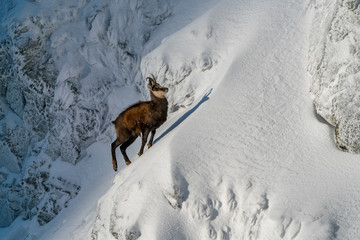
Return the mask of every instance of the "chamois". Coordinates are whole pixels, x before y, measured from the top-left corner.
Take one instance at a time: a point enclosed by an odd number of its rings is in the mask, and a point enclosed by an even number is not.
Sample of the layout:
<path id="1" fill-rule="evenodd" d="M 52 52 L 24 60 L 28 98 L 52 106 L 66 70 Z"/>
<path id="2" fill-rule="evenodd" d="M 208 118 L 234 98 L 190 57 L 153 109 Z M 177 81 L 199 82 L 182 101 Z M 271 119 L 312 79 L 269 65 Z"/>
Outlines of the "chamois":
<path id="1" fill-rule="evenodd" d="M 156 81 L 155 77 L 152 74 L 152 77 L 147 77 L 148 82 L 147 86 L 150 92 L 151 97 L 151 101 L 139 102 L 129 107 L 121 113 L 119 115 L 113 123 L 115 127 L 117 138 L 111 145 L 112 161 L 114 170 L 117 171 L 117 163 L 115 149 L 121 144 L 120 149 L 127 166 L 131 163 L 126 153 L 126 148 L 133 143 L 138 136 L 142 136 L 142 142 L 140 150 L 138 154 L 140 156 L 143 154 L 144 146 L 147 140 L 149 132 L 151 136 L 147 145 L 149 149 L 152 145 L 155 133 L 157 128 L 165 122 L 167 118 L 168 102 L 165 95 L 168 91 L 168 88 L 159 85 Z"/>

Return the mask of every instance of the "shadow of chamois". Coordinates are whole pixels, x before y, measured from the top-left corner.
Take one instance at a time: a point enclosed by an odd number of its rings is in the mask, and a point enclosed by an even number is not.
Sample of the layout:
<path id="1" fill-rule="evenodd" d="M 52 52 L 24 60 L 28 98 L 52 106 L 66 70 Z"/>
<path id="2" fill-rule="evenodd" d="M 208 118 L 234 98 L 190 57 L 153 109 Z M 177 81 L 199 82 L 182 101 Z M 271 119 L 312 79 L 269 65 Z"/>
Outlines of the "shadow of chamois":
<path id="1" fill-rule="evenodd" d="M 156 143 L 158 141 L 174 129 L 188 117 L 195 111 L 197 110 L 199 106 L 209 99 L 209 95 L 210 95 L 212 91 L 212 87 L 203 97 L 197 104 L 183 115 L 174 123 L 165 131 L 156 139 L 155 139 L 154 143 Z"/>

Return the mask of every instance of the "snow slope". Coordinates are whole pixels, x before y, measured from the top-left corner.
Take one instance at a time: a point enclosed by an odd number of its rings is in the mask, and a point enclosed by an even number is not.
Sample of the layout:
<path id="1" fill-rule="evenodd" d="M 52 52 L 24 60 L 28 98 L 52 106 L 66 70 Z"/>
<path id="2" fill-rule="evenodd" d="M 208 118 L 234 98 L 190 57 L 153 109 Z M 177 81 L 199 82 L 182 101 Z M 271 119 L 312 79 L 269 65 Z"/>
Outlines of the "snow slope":
<path id="1" fill-rule="evenodd" d="M 56 161 L 51 169 L 55 175 L 67 170 L 65 176 L 83 187 L 79 193 L 58 216 L 46 225 L 39 227 L 35 221 L 23 221 L 18 218 L 10 227 L 0 230 L 0 234 L 8 239 L 272 239 L 360 239 L 360 218 L 358 210 L 360 206 L 360 178 L 357 173 L 360 168 L 358 156 L 339 151 L 332 140 L 333 129 L 316 116 L 309 92 L 310 80 L 307 71 L 309 42 L 308 38 L 314 13 L 309 2 L 270 0 L 249 1 L 241 0 L 199 1 L 183 1 L 174 7 L 171 20 L 158 27 L 144 49 L 148 54 L 142 58 L 141 67 L 142 74 L 156 73 L 162 82 L 170 88 L 169 99 L 174 109 L 168 120 L 158 131 L 155 145 L 125 168 L 119 153 L 118 160 L 122 169 L 116 173 L 112 172 L 109 146 L 112 139 L 105 136 L 87 149 L 83 159 L 74 166 L 66 162 Z M 134 159 L 139 147 L 139 140 L 128 148 L 129 158 Z M 114 93 L 109 99 L 120 99 Z M 190 20 L 185 20 L 187 13 Z"/>

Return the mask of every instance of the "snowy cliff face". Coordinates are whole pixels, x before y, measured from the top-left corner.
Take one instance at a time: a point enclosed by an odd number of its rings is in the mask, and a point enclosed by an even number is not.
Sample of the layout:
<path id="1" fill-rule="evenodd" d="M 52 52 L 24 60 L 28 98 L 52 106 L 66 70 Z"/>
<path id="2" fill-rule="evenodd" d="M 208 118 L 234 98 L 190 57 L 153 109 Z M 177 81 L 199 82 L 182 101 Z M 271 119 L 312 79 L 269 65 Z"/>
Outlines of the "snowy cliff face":
<path id="1" fill-rule="evenodd" d="M 178 94 L 169 96 L 169 111 L 173 112 L 190 105 L 199 94 L 195 90 L 200 87 L 199 80 L 186 78 L 192 73 L 207 71 L 216 65 L 217 57 L 198 41 L 198 51 L 190 53 L 175 51 L 169 47 L 162 47 L 164 53 L 155 53 L 144 56 L 163 41 L 164 35 L 159 34 L 151 42 L 152 33 L 171 18 L 174 2 L 170 0 L 156 0 L 148 1 L 136 0 L 118 1 L 86 0 L 77 2 L 67 1 L 13 1 L 1 2 L 0 69 L 0 167 L 0 182 L 2 186 L 0 194 L 1 227 L 9 225 L 17 216 L 22 215 L 26 219 L 36 216 L 41 226 L 53 219 L 68 202 L 77 195 L 81 188 L 80 184 L 68 180 L 62 174 L 50 175 L 54 160 L 76 164 L 86 157 L 86 148 L 96 141 L 110 141 L 115 137 L 111 122 L 124 108 L 135 102 L 149 98 L 144 76 L 150 74 L 157 76 L 159 83 L 168 86 L 172 92 L 176 88 Z M 211 39 L 211 28 L 199 26 L 178 39 L 177 44 L 189 44 L 189 40 L 196 38 L 203 40 Z M 190 15 L 181 21 L 184 25 L 192 19 Z"/>
<path id="2" fill-rule="evenodd" d="M 311 92 L 313 96 L 317 113 L 321 115 L 325 120 L 335 127 L 335 140 L 338 147 L 343 150 L 355 153 L 360 153 L 360 47 L 360 1 L 356 0 L 343 0 L 339 1 L 316 1 L 314 23 L 310 39 L 309 62 L 309 71 L 312 76 L 312 81 Z"/>
<path id="3" fill-rule="evenodd" d="M 359 222 L 356 211 L 348 211 L 352 207 L 358 209 L 358 177 L 356 161 L 339 151 L 334 152 L 327 140 L 328 131 L 312 121 L 313 113 L 306 107 L 309 87 L 306 82 L 306 65 L 312 76 L 311 90 L 318 113 L 336 127 L 336 139 L 339 146 L 353 152 L 360 152 L 358 140 L 359 67 L 359 1 L 295 1 L 270 0 L 251 1 L 227 0 L 221 1 L 123 0 L 43 1 L 14 0 L 0 2 L 0 227 L 8 226 L 18 217 L 7 233 L 10 239 L 147 239 L 293 239 L 335 239 L 339 236 L 358 236 L 355 224 Z M 169 119 L 158 131 L 156 144 L 141 157 L 116 175 L 112 170 L 109 146 L 115 136 L 111 122 L 124 108 L 135 102 L 149 97 L 144 80 L 147 74 L 157 75 L 159 83 L 169 87 Z M 313 24 L 310 28 L 308 16 L 309 6 L 313 7 Z M 132 159 L 135 155 L 135 145 L 127 150 Z M 310 30 L 310 50 L 307 58 L 308 30 Z M 353 178 L 350 183 L 343 179 L 344 172 Z"/>
<path id="4" fill-rule="evenodd" d="M 101 139 L 112 137 L 110 121 L 123 109 L 131 103 L 149 97 L 139 68 L 145 44 L 151 36 L 151 32 L 171 16 L 171 1 L 104 1 L 100 0 L 86 1 L 12 1 L 1 1 L 0 70 L 0 177 L 1 189 L 0 196 L 1 228 L 8 225 L 22 213 L 25 219 L 36 215 L 40 224 L 44 224 L 51 220 L 80 190 L 80 185 L 72 183 L 60 176 L 53 176 L 49 174 L 52 162 L 57 159 L 75 164 L 80 160 L 84 150 L 91 144 Z M 122 94 L 126 86 L 132 94 L 129 99 L 118 97 L 109 101 L 111 95 Z M 148 73 L 158 74 L 150 68 Z M 116 106 L 115 110 L 108 106 Z M 113 104 L 118 99 L 122 101 Z"/>

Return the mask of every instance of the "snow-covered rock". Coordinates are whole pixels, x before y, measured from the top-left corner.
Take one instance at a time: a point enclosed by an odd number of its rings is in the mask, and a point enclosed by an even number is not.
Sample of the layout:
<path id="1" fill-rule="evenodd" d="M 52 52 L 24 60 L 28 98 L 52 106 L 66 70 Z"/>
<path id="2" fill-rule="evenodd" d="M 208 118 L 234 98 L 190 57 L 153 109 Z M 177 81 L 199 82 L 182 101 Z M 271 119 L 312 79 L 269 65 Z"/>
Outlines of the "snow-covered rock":
<path id="1" fill-rule="evenodd" d="M 312 81 L 311 92 L 313 96 L 317 113 L 321 115 L 325 120 L 335 127 L 335 140 L 338 147 L 343 150 L 355 153 L 360 153 L 360 61 L 360 22 L 359 24 L 360 12 L 359 1 L 355 0 L 329 1 L 323 1 L 319 0 L 314 2 L 315 15 L 314 15 L 312 32 L 310 36 L 309 63 L 309 71 L 312 76 Z"/>

